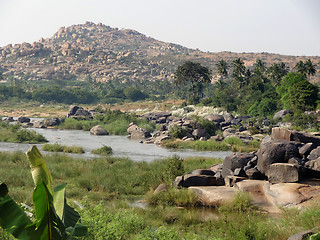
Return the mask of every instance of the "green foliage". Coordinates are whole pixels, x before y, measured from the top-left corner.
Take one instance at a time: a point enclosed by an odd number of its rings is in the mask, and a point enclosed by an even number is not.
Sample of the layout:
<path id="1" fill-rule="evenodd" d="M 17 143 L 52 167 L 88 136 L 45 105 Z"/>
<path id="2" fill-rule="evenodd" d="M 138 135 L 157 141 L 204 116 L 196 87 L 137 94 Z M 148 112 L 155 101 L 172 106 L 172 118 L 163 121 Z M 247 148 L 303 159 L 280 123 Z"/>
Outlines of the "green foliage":
<path id="1" fill-rule="evenodd" d="M 286 77 L 282 79 L 281 84 L 277 89 L 278 94 L 281 96 L 281 101 L 285 109 L 289 109 L 294 111 L 298 111 L 313 110 L 316 106 L 316 102 L 318 98 L 318 88 L 312 84 L 307 80 L 305 75 L 297 73 L 289 73 Z"/>
<path id="2" fill-rule="evenodd" d="M 211 78 L 212 78 L 210 70 L 206 67 L 204 67 L 199 63 L 194 63 L 190 61 L 188 61 L 181 65 L 179 66 L 175 72 L 175 79 L 174 81 L 177 86 L 182 86 L 186 87 L 187 94 L 189 94 L 185 97 L 187 98 L 189 103 L 198 103 L 199 101 L 203 96 L 203 84 L 207 84 L 211 82 Z"/>
<path id="3" fill-rule="evenodd" d="M 53 143 L 55 144 L 45 144 L 42 146 L 42 150 L 45 151 L 57 152 L 74 153 L 81 154 L 85 152 L 83 148 L 79 146 L 67 146 L 61 145 L 57 143 Z"/>
<path id="4" fill-rule="evenodd" d="M 14 125 L 3 122 L 0 122 L 0 141 L 5 142 L 26 143 L 40 143 L 47 142 L 46 138 L 40 134 L 32 130 L 22 129 L 21 130 L 20 125 Z"/>
<path id="5" fill-rule="evenodd" d="M 96 149 L 91 151 L 91 153 L 95 154 L 104 155 L 111 155 L 112 153 L 112 148 L 108 146 L 104 145 L 103 146 L 103 147 Z"/>
<path id="6" fill-rule="evenodd" d="M 169 136 L 173 138 L 178 138 L 182 139 L 182 138 L 187 135 L 185 134 L 187 133 L 186 128 L 182 127 L 183 126 L 174 125 L 170 127 L 169 132 Z"/>
<path id="7" fill-rule="evenodd" d="M 190 191 L 187 189 L 181 189 L 173 188 L 173 187 L 165 191 L 155 194 L 152 192 L 148 193 L 145 198 L 149 205 L 154 206 L 171 206 L 190 207 L 194 207 L 198 205 L 199 204 L 198 199 L 194 192 Z"/>
<path id="8" fill-rule="evenodd" d="M 171 184 L 176 177 L 180 175 L 183 175 L 184 173 L 183 159 L 176 155 L 174 155 L 174 156 L 166 160 L 164 164 L 165 164 L 164 167 L 165 165 L 163 172 L 163 179 L 166 183 Z"/>
<path id="9" fill-rule="evenodd" d="M 135 102 L 135 101 L 144 100 L 148 97 L 148 95 L 142 92 L 136 88 L 132 87 L 128 87 L 130 88 L 125 88 L 124 90 L 124 94 L 126 97 L 127 98 L 132 101 Z"/>
<path id="10" fill-rule="evenodd" d="M 75 236 L 85 236 L 87 232 L 86 227 L 78 223 L 80 217 L 78 213 L 66 203 L 65 194 L 65 184 L 57 186 L 55 189 L 52 189 L 52 183 L 51 176 L 45 161 L 37 148 L 34 146 L 27 152 L 27 156 L 30 163 L 31 172 L 34 183 L 36 187 L 33 192 L 33 201 L 35 209 L 35 215 L 36 221 L 32 223 L 30 219 L 26 216 L 24 212 L 13 200 L 8 194 L 8 187 L 4 184 L 0 184 L 0 223 L 2 228 L 3 228 L 19 239 L 25 240 L 46 239 L 53 239 L 58 240 L 69 239 Z"/>

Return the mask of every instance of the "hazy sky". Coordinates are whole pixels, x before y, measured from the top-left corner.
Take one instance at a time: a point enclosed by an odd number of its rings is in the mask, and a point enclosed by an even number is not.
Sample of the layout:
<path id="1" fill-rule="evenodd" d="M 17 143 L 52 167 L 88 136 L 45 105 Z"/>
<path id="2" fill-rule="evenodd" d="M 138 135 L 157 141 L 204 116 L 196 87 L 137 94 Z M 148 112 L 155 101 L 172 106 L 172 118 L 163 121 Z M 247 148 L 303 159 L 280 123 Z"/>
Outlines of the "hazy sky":
<path id="1" fill-rule="evenodd" d="M 134 29 L 146 35 L 163 41 L 170 42 L 193 48 L 198 48 L 203 51 L 217 52 L 222 51 L 245 52 L 265 52 L 296 55 L 320 56 L 320 0 L 17 0 L 16 0 L 0 0 L 0 46 L 4 46 L 10 43 L 32 42 L 37 41 L 42 37 L 46 38 L 50 37 L 62 26 L 69 26 L 75 24 L 81 24 L 87 21 L 104 24 L 113 27 Z"/>

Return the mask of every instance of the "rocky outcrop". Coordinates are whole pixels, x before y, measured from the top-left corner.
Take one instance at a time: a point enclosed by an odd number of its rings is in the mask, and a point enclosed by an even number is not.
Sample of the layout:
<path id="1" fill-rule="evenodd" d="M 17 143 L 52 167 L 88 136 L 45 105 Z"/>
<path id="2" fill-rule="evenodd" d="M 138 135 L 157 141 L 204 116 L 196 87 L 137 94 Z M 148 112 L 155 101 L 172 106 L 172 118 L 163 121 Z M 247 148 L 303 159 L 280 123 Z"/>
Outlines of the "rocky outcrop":
<path id="1" fill-rule="evenodd" d="M 320 198 L 320 164 L 319 147 L 310 150 L 317 142 L 317 138 L 306 138 L 304 134 L 300 132 L 278 129 L 274 129 L 272 136 L 262 141 L 260 148 L 257 153 L 234 153 L 226 157 L 222 165 L 217 165 L 213 166 L 209 169 L 197 169 L 183 176 L 177 176 L 175 183 L 176 186 L 187 187 L 192 191 L 196 193 L 202 205 L 215 206 L 225 202 L 231 201 L 237 192 L 246 192 L 251 196 L 253 203 L 270 212 L 280 212 L 279 207 L 292 207 L 306 205 L 310 199 Z M 298 136 L 299 141 L 287 141 L 283 139 L 291 139 L 292 136 Z M 309 140 L 313 142 L 306 142 Z"/>
<path id="2" fill-rule="evenodd" d="M 30 123 L 30 118 L 22 116 L 21 116 L 19 117 L 18 117 L 17 121 L 20 123 Z"/>
<path id="3" fill-rule="evenodd" d="M 83 109 L 83 107 L 75 106 L 71 105 L 69 108 L 69 110 L 67 116 L 68 118 L 83 119 L 92 119 L 93 117 L 91 112 L 87 110 Z"/>
<path id="4" fill-rule="evenodd" d="M 147 131 L 146 130 L 141 128 L 135 124 L 131 123 L 128 128 L 127 130 L 127 134 L 128 132 L 130 138 L 135 139 L 143 139 L 151 137 L 151 134 Z"/>

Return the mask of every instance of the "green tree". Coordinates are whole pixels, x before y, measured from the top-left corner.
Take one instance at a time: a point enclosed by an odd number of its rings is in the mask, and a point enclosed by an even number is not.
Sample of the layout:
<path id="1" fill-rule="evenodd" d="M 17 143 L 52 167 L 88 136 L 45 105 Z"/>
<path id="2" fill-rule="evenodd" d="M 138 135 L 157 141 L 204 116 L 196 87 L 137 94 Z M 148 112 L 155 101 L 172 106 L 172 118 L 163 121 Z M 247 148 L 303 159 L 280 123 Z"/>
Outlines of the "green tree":
<path id="1" fill-rule="evenodd" d="M 312 76 L 316 73 L 316 64 L 313 64 L 311 60 L 309 59 L 308 58 L 305 62 L 301 61 L 300 61 L 296 64 L 295 68 L 297 71 L 297 72 L 305 75 L 309 77 Z"/>
<path id="2" fill-rule="evenodd" d="M 318 88 L 314 85 L 310 83 L 307 79 L 306 75 L 300 73 L 296 73 L 290 72 L 287 76 L 283 78 L 279 87 L 277 87 L 277 92 L 281 97 L 281 101 L 285 109 L 289 109 L 295 111 L 300 111 L 311 110 L 316 107 L 316 103 L 318 99 Z"/>
<path id="3" fill-rule="evenodd" d="M 187 99 L 189 103 L 198 103 L 199 101 L 203 96 L 203 84 L 207 84 L 211 82 L 212 75 L 210 70 L 206 67 L 203 66 L 199 63 L 194 63 L 190 61 L 188 61 L 184 63 L 185 64 L 179 66 L 175 72 L 174 82 L 176 86 L 182 86 L 186 87 L 186 91 L 188 92 Z"/>
<path id="4" fill-rule="evenodd" d="M 227 62 L 226 61 L 222 59 L 223 60 L 218 61 L 218 63 L 216 65 L 218 74 L 223 78 L 226 78 L 228 75 L 228 69 L 229 67 Z"/>
<path id="5" fill-rule="evenodd" d="M 124 95 L 129 99 L 132 101 L 137 101 L 146 99 L 148 96 L 144 93 L 136 88 L 132 87 L 129 87 L 124 89 Z"/>
<path id="6" fill-rule="evenodd" d="M 248 73 L 243 61 L 241 58 L 236 58 L 232 63 L 233 70 L 232 75 L 233 78 L 232 83 L 235 89 L 239 90 L 240 89 L 244 86 L 246 85 L 246 75 L 248 75 Z"/>
<path id="7" fill-rule="evenodd" d="M 275 87 L 279 86 L 282 78 L 287 75 L 287 74 L 289 70 L 285 63 L 281 62 L 279 63 L 273 63 L 267 70 L 268 77 L 272 80 L 271 81 L 272 85 Z"/>

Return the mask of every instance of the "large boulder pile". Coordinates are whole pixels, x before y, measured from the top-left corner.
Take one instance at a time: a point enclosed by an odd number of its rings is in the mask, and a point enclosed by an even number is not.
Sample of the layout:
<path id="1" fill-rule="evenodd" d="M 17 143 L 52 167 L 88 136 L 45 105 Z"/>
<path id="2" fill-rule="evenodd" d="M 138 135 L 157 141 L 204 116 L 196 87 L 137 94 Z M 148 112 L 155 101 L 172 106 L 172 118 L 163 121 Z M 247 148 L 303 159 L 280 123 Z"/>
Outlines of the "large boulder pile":
<path id="1" fill-rule="evenodd" d="M 209 169 L 195 170 L 183 176 L 176 177 L 175 185 L 179 187 L 188 187 L 198 195 L 203 204 L 208 205 L 212 205 L 219 204 L 225 200 L 228 201 L 239 191 L 244 191 L 249 193 L 253 197 L 253 202 L 269 211 L 274 211 L 279 210 L 278 207 L 293 206 L 300 205 L 312 198 L 320 197 L 320 138 L 309 135 L 305 133 L 279 128 L 274 128 L 271 135 L 262 141 L 260 148 L 257 152 L 245 153 L 234 153 L 226 157 L 223 164 L 214 166 Z M 225 189 L 232 187 L 233 191 Z"/>
<path id="2" fill-rule="evenodd" d="M 91 119 L 93 118 L 92 113 L 88 110 L 86 110 L 82 107 L 70 105 L 69 110 L 67 116 L 68 118 L 83 119 Z"/>

